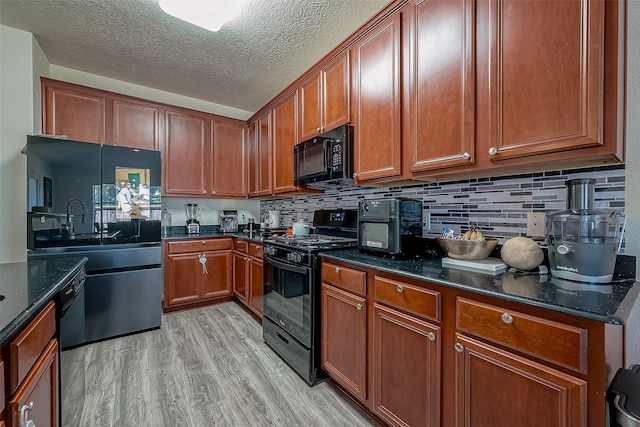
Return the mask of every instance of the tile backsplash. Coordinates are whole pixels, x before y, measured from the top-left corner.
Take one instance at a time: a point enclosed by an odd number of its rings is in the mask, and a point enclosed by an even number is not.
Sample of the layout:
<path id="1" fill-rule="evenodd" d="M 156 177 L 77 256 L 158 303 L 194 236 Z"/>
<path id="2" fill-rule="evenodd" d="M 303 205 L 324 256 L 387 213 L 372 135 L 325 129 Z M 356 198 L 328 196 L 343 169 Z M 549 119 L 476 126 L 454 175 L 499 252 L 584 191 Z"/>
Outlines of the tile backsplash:
<path id="1" fill-rule="evenodd" d="M 292 220 L 300 218 L 311 222 L 316 209 L 356 209 L 360 199 L 405 197 L 422 200 L 425 218 L 430 217 L 430 226 L 423 229 L 424 237 L 437 237 L 445 226 L 452 229 L 457 233 L 468 230 L 471 225 L 477 225 L 487 236 L 499 238 L 502 243 L 510 237 L 526 235 L 527 214 L 534 212 L 550 212 L 566 209 L 566 180 L 578 178 L 595 178 L 595 208 L 600 209 L 612 209 L 624 212 L 625 204 L 625 174 L 624 163 L 615 165 L 531 173 L 521 175 L 471 179 L 449 182 L 426 183 L 411 186 L 379 188 L 353 187 L 336 191 L 328 191 L 324 193 L 265 200 L 260 202 L 260 211 L 263 216 L 270 210 L 281 211 L 281 225 L 290 227 Z"/>

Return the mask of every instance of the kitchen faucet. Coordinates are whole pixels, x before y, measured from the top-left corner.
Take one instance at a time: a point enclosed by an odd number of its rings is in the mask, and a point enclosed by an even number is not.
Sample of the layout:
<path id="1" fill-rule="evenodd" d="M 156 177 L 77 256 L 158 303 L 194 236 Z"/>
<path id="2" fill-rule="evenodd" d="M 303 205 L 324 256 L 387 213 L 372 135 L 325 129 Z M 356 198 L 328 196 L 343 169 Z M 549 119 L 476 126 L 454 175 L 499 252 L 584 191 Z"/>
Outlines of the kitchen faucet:
<path id="1" fill-rule="evenodd" d="M 84 203 L 79 199 L 77 198 L 73 198 L 68 201 L 66 208 L 66 217 L 67 227 L 70 236 L 74 234 L 72 225 L 71 224 L 70 209 L 69 211 L 70 206 L 73 201 L 77 201 L 81 204 L 82 208 L 82 212 L 81 223 L 85 223 L 85 207 Z"/>

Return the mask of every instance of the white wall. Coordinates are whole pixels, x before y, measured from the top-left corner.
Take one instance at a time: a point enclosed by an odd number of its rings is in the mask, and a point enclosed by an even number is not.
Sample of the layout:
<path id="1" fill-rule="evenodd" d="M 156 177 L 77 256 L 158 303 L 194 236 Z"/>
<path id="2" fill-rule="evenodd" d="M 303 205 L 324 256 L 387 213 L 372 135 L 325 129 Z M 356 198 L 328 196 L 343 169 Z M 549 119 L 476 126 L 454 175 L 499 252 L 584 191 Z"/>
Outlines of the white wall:
<path id="1" fill-rule="evenodd" d="M 626 104 L 627 112 L 626 131 L 625 210 L 628 214 L 626 237 L 626 252 L 640 257 L 640 103 L 640 1 L 628 1 L 627 6 L 628 11 L 627 60 L 627 100 Z M 627 327 L 626 360 L 626 366 L 640 363 L 640 304 L 636 304 L 633 314 Z"/>
<path id="2" fill-rule="evenodd" d="M 59 66 L 52 64 L 50 68 L 50 77 L 59 80 L 66 81 L 87 86 L 124 94 L 167 104 L 179 106 L 209 113 L 245 120 L 251 117 L 253 113 L 247 111 L 188 97 L 109 78 L 72 69 Z"/>

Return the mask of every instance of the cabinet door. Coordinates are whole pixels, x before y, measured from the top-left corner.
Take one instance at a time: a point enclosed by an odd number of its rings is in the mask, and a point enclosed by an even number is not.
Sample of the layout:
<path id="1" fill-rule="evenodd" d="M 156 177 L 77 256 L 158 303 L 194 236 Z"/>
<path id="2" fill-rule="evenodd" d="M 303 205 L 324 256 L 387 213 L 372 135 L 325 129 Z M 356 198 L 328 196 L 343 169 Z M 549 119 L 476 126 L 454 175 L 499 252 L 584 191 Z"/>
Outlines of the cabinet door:
<path id="1" fill-rule="evenodd" d="M 112 145 L 151 150 L 159 150 L 159 107 L 150 104 L 128 100 L 114 99 L 112 104 L 113 118 L 112 141 Z"/>
<path id="2" fill-rule="evenodd" d="M 33 421 L 36 426 L 59 426 L 58 407 L 58 389 L 59 374 L 58 367 L 58 340 L 52 339 L 36 362 L 34 366 L 11 399 L 8 404 L 8 419 L 11 426 L 20 426 L 20 409 L 24 406 L 32 406 L 28 413 L 27 419 Z"/>
<path id="3" fill-rule="evenodd" d="M 404 136 L 405 146 L 409 153 L 409 170 L 415 172 L 474 163 L 474 117 L 475 99 L 473 53 L 473 44 L 475 28 L 473 0 L 437 1 L 412 0 L 405 15 L 409 39 L 405 43 L 405 68 L 409 83 L 406 87 L 409 91 L 406 98 L 409 102 L 409 108 L 404 113 L 410 123 L 408 131 Z"/>
<path id="4" fill-rule="evenodd" d="M 352 47 L 354 60 L 353 69 L 354 95 L 354 130 L 355 134 L 354 153 L 355 161 L 354 165 L 357 181 L 360 182 L 372 179 L 398 176 L 401 172 L 401 143 L 400 44 L 400 14 L 396 13 L 375 27 Z"/>
<path id="5" fill-rule="evenodd" d="M 209 187 L 208 178 L 209 156 L 211 141 L 209 118 L 203 115 L 193 115 L 177 111 L 166 111 L 165 116 L 166 137 L 163 164 L 163 172 L 164 182 L 163 193 L 170 195 L 182 195 L 205 196 Z"/>
<path id="6" fill-rule="evenodd" d="M 456 334 L 456 396 L 455 400 L 456 414 L 456 427 L 482 427 L 486 426 L 503 427 L 517 426 L 522 427 L 578 427 L 587 425 L 587 382 L 478 341 Z"/>
<path id="7" fill-rule="evenodd" d="M 440 328 L 423 321 L 377 304 L 375 303 L 373 325 L 373 403 L 375 412 L 392 425 L 405 426 L 439 426 L 440 400 Z"/>
<path id="8" fill-rule="evenodd" d="M 302 83 L 298 89 L 299 121 L 298 120 L 299 137 L 299 141 L 304 141 L 318 135 L 321 131 L 320 77 L 316 73 L 313 76 Z"/>
<path id="9" fill-rule="evenodd" d="M 202 298 L 212 298 L 232 295 L 232 251 L 228 250 L 221 251 L 205 252 L 206 262 L 202 271 Z"/>
<path id="10" fill-rule="evenodd" d="M 165 272 L 164 297 L 164 307 L 197 301 L 201 299 L 201 276 L 202 267 L 199 261 L 199 253 L 190 253 L 188 254 L 174 254 L 166 256 L 164 268 Z"/>
<path id="11" fill-rule="evenodd" d="M 273 176 L 272 172 L 273 164 L 272 153 L 273 149 L 271 111 L 270 111 L 258 119 L 258 127 L 257 131 L 258 135 L 259 163 L 259 181 L 257 195 L 268 195 L 272 193 L 273 183 Z"/>
<path id="12" fill-rule="evenodd" d="M 320 126 L 320 131 L 325 132 L 333 129 L 350 121 L 350 79 L 349 52 L 345 51 L 324 67 L 321 71 L 321 88 L 322 92 L 321 101 L 321 106 L 322 120 Z"/>
<path id="13" fill-rule="evenodd" d="M 489 21 L 478 30 L 488 34 L 491 52 L 488 60 L 491 116 L 489 155 L 492 161 L 602 145 L 604 21 L 605 2 L 594 0 L 577 0 L 563 1 L 547 0 L 535 1 L 502 0 L 489 3 Z"/>
<path id="14" fill-rule="evenodd" d="M 247 165 L 245 151 L 245 137 L 246 127 L 244 123 L 238 122 L 217 121 L 213 119 L 213 157 L 212 161 L 213 189 L 212 194 L 218 197 L 228 196 L 231 197 L 242 197 L 246 196 L 246 169 Z"/>
<path id="15" fill-rule="evenodd" d="M 249 302 L 249 288 L 248 284 L 249 280 L 249 259 L 246 254 L 235 252 L 233 254 L 233 293 L 246 304 Z"/>
<path id="16" fill-rule="evenodd" d="M 65 135 L 74 140 L 98 143 L 106 143 L 106 132 L 105 127 L 107 98 L 78 88 L 58 87 L 43 79 L 42 89 L 44 110 L 43 115 L 43 130 L 44 134 Z"/>
<path id="17" fill-rule="evenodd" d="M 297 125 L 296 102 L 296 94 L 294 93 L 279 104 L 273 108 L 273 181 L 273 193 L 282 193 L 295 191 L 294 180 L 294 175 L 293 148 L 297 141 Z"/>
<path id="18" fill-rule="evenodd" d="M 364 402 L 367 397 L 366 381 L 367 365 L 367 345 L 366 334 L 367 316 L 366 299 L 349 293 L 323 283 L 322 288 L 321 309 L 322 329 L 322 368 L 348 391 Z"/>
<path id="19" fill-rule="evenodd" d="M 254 258 L 251 258 L 250 263 L 250 300 L 249 304 L 251 309 L 262 318 L 263 315 L 263 297 L 264 293 L 263 268 L 263 262 Z"/>
<path id="20" fill-rule="evenodd" d="M 258 126 L 257 122 L 253 122 L 247 126 L 246 150 L 247 174 L 247 192 L 249 197 L 256 196 L 258 191 L 259 183 L 259 156 L 260 154 L 258 144 Z"/>

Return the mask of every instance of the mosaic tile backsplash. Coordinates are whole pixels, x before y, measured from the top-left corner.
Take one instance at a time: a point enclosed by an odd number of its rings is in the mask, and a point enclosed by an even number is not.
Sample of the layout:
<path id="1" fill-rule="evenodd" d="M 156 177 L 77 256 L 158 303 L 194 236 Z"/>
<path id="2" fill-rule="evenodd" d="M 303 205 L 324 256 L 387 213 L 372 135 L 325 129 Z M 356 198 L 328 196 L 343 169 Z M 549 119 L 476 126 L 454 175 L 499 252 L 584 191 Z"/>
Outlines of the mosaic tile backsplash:
<path id="1" fill-rule="evenodd" d="M 260 201 L 261 218 L 270 210 L 281 211 L 281 225 L 289 227 L 294 219 L 312 220 L 314 211 L 318 209 L 356 209 L 360 199 L 404 197 L 422 200 L 425 218 L 430 217 L 430 226 L 425 225 L 423 232 L 424 237 L 437 237 L 445 226 L 458 233 L 468 230 L 471 225 L 477 225 L 487 237 L 497 237 L 502 243 L 512 237 L 526 235 L 527 214 L 534 212 L 551 212 L 566 209 L 566 188 L 565 181 L 577 178 L 595 178 L 595 209 L 612 209 L 624 212 L 625 204 L 625 172 L 623 163 L 617 165 L 542 172 L 491 178 L 480 178 L 449 182 L 425 183 L 412 186 L 380 188 L 353 187 L 336 191 L 328 191 L 323 194 L 306 195 Z"/>

